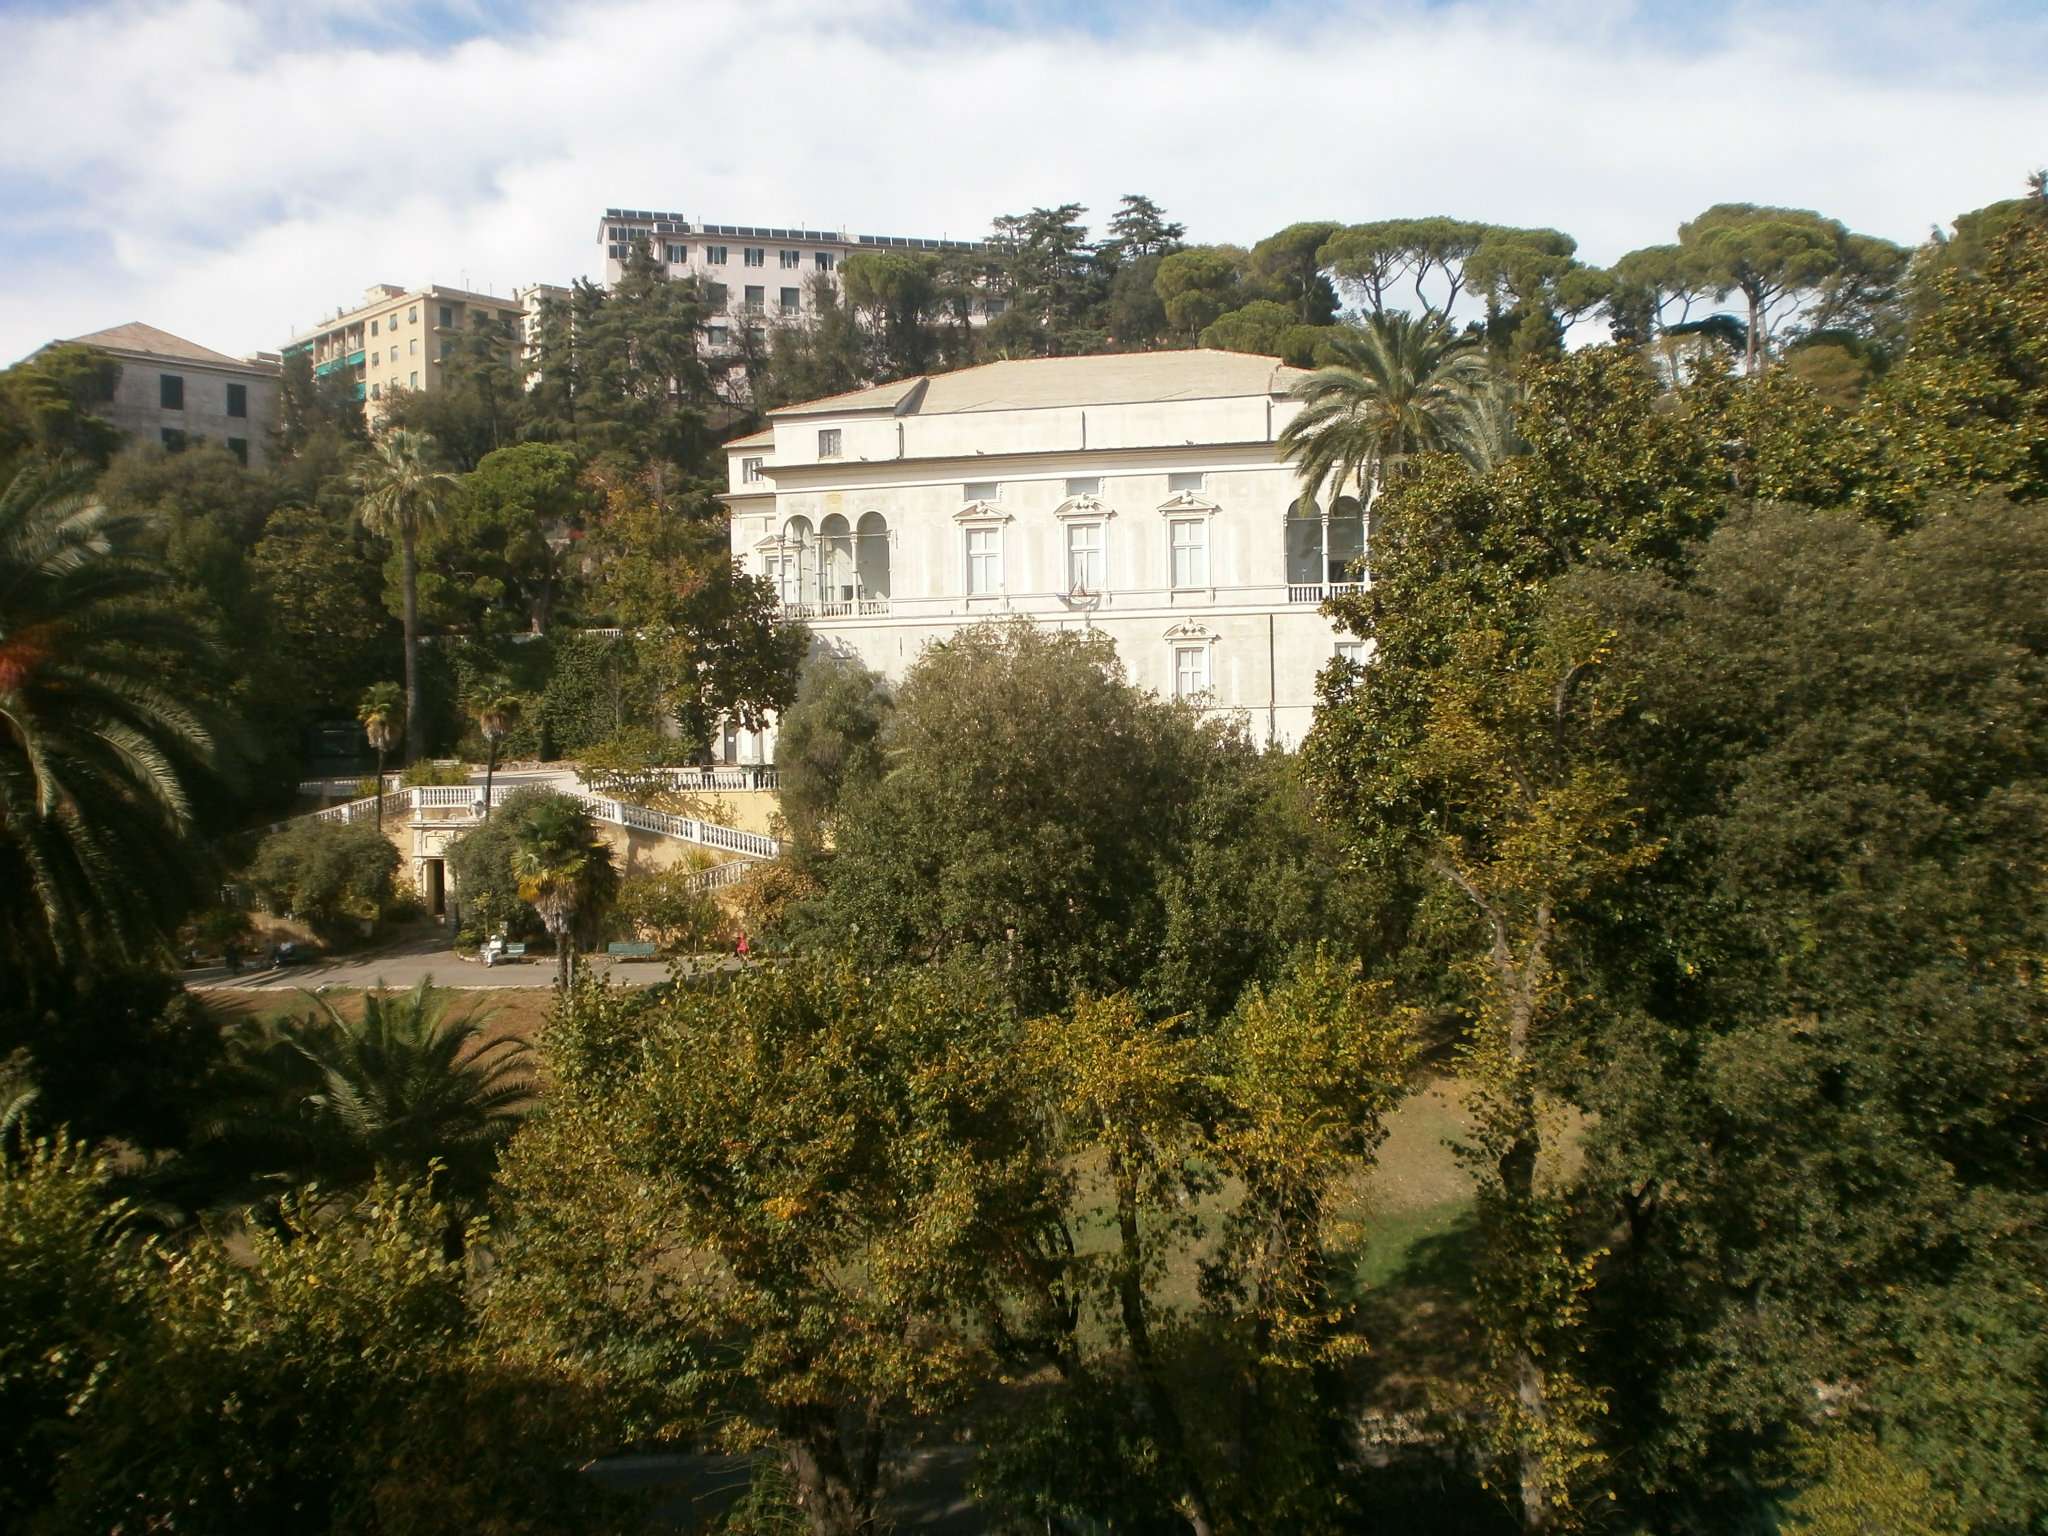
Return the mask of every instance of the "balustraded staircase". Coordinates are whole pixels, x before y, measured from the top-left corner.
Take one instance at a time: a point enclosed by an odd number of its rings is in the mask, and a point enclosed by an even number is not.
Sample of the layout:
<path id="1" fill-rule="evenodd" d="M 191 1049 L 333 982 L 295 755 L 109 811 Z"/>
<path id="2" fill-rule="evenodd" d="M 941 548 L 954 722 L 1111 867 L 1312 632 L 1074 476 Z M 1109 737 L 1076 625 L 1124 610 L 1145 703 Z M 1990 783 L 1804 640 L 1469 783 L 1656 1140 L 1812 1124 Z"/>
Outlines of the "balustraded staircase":
<path id="1" fill-rule="evenodd" d="M 677 815 L 568 787 L 559 791 L 580 800 L 594 819 L 636 831 L 715 849 L 732 856 L 732 860 L 698 872 L 688 882 L 697 889 L 713 889 L 741 879 L 748 863 L 779 858 L 783 846 L 775 837 Z M 482 822 L 486 792 L 481 785 L 403 787 L 381 795 L 383 819 L 428 822 L 438 827 L 471 826 Z M 774 787 L 747 770 L 723 770 L 707 775 L 695 770 L 677 770 L 680 787 L 743 788 Z M 312 820 L 348 824 L 379 819 L 379 796 L 369 796 L 308 814 Z M 490 803 L 500 805 L 522 786 L 494 786 Z M 721 776 L 743 781 L 727 785 L 716 782 Z"/>

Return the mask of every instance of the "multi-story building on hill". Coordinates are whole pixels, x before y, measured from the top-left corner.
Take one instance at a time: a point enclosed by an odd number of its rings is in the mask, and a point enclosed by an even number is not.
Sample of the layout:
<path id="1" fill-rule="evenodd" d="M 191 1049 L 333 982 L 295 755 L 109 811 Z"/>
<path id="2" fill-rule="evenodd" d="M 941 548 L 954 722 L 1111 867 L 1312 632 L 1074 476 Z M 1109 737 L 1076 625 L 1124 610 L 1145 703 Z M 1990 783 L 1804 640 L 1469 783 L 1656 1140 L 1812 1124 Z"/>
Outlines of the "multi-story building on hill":
<path id="1" fill-rule="evenodd" d="M 379 283 L 368 289 L 363 303 L 294 338 L 284 353 L 308 352 L 316 377 L 337 374 L 352 383 L 373 427 L 383 414 L 381 401 L 398 388 L 433 393 L 445 387 L 444 366 L 465 334 L 479 331 L 503 342 L 509 361 L 521 362 L 525 349 L 526 305 L 520 300 L 435 285 L 414 289 Z"/>
<path id="2" fill-rule="evenodd" d="M 1307 500 L 1275 440 L 1300 406 L 1288 393 L 1303 373 L 1269 358 L 1207 350 L 1004 361 L 771 410 L 765 430 L 727 444 L 732 551 L 746 569 L 775 582 L 785 612 L 810 624 L 817 644 L 899 680 L 927 645 L 985 619 L 1023 616 L 1045 625 L 1098 629 L 1112 636 L 1131 679 L 1162 693 L 1242 716 L 1257 739 L 1294 747 L 1312 720 L 1317 674 L 1337 656 L 1363 660 L 1359 645 L 1321 613 L 1322 602 L 1362 578 L 1367 524 L 1358 499 Z M 772 758 L 772 740 L 727 736 L 725 756 L 741 762 Z"/>
<path id="3" fill-rule="evenodd" d="M 981 242 L 854 234 L 838 231 L 697 223 L 674 212 L 607 209 L 599 225 L 606 284 L 616 283 L 635 243 L 643 240 L 673 278 L 696 277 L 719 314 L 707 327 L 707 346 L 714 351 L 735 344 L 739 327 L 767 328 L 772 322 L 808 319 L 814 309 L 813 281 L 822 278 L 837 290 L 839 268 L 848 256 L 871 251 L 971 252 L 983 249 Z M 1002 299 L 989 299 L 978 307 L 975 320 L 1000 311 Z"/>
<path id="4" fill-rule="evenodd" d="M 132 322 L 59 343 L 93 348 L 109 355 L 121 366 L 111 398 L 95 409 L 133 439 L 176 451 L 201 440 L 218 441 L 245 464 L 258 465 L 268 461 L 276 418 L 281 364 L 274 354 L 238 360 L 140 322 Z"/>
<path id="5" fill-rule="evenodd" d="M 573 289 L 558 285 L 536 283 L 513 291 L 522 313 L 521 330 L 523 353 L 528 369 L 526 380 L 529 389 L 540 379 L 537 366 L 543 305 L 551 300 L 566 305 L 573 299 Z"/>

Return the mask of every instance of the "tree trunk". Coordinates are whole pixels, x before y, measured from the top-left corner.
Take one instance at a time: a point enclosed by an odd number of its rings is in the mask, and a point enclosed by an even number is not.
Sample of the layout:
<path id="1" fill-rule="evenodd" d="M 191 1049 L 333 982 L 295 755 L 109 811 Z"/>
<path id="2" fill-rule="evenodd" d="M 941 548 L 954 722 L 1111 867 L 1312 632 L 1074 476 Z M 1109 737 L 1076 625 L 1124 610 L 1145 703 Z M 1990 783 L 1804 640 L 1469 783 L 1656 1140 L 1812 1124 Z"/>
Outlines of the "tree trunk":
<path id="1" fill-rule="evenodd" d="M 498 755 L 499 741 L 496 736 L 490 736 L 487 745 L 487 762 L 486 785 L 481 820 L 488 821 L 492 807 L 492 793 L 496 760 Z"/>
<path id="2" fill-rule="evenodd" d="M 820 1406 L 812 1405 L 785 1413 L 781 1437 L 787 1461 L 799 1488 L 803 1510 L 813 1536 L 865 1536 L 874 1529 L 872 1486 L 862 1488 L 848 1459 L 835 1416 Z"/>
<path id="3" fill-rule="evenodd" d="M 1746 338 L 1745 374 L 1754 375 L 1759 371 L 1762 355 L 1760 329 L 1762 314 L 1761 295 L 1756 289 L 1745 287 L 1743 291 L 1748 305 L 1748 334 Z"/>
<path id="4" fill-rule="evenodd" d="M 1136 1371 L 1148 1405 L 1183 1484 L 1188 1524 L 1195 1536 L 1213 1536 L 1215 1526 L 1203 1483 L 1188 1449 L 1184 1427 L 1159 1374 L 1150 1336 L 1143 1293 L 1143 1266 L 1135 1177 L 1115 1150 L 1110 1151 L 1109 1166 L 1116 1193 L 1120 1248 L 1117 1287 L 1121 1314 Z"/>
<path id="5" fill-rule="evenodd" d="M 420 704 L 418 661 L 417 565 L 414 530 L 408 522 L 401 525 L 402 614 L 408 757 L 415 762 L 424 755 L 424 725 Z"/>
<path id="6" fill-rule="evenodd" d="M 1545 1454 L 1533 1437 L 1525 1434 L 1516 1460 L 1524 1536 L 1542 1536 L 1555 1528 L 1556 1512 L 1549 1493 Z M 1498 1167 L 1505 1197 L 1512 1208 L 1527 1211 L 1534 1198 L 1534 1177 L 1541 1145 L 1533 1122 L 1503 1152 Z M 1516 1350 L 1513 1364 L 1515 1393 L 1522 1412 L 1533 1422 L 1540 1423 L 1548 1417 L 1546 1372 L 1526 1346 Z"/>
<path id="7" fill-rule="evenodd" d="M 381 837 L 383 824 L 382 801 L 384 794 L 384 778 L 386 759 L 386 752 L 381 746 L 378 750 L 375 786 L 375 823 L 377 832 Z"/>

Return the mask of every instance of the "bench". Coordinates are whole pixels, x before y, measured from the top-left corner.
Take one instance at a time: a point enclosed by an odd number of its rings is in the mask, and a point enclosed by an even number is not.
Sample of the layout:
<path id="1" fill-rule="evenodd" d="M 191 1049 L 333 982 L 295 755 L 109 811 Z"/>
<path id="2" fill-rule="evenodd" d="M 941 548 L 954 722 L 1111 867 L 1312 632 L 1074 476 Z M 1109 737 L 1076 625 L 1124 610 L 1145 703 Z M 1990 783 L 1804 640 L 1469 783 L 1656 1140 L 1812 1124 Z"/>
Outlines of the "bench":
<path id="1" fill-rule="evenodd" d="M 527 945 L 523 942 L 517 943 L 506 943 L 499 952 L 506 957 L 523 957 L 527 952 Z"/>
<path id="2" fill-rule="evenodd" d="M 657 953 L 657 947 L 653 942 L 612 942 L 607 947 L 607 953 L 614 958 L 651 958 Z"/>

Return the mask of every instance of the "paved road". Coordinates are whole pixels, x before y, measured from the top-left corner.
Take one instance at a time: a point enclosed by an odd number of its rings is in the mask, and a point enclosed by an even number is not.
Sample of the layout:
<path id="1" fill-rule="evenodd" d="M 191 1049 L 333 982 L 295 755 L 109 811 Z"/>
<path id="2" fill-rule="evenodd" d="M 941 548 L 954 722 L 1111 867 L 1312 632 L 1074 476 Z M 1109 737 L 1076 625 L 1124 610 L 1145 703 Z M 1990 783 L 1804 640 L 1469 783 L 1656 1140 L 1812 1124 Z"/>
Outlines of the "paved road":
<path id="1" fill-rule="evenodd" d="M 210 966 L 182 972 L 182 980 L 191 988 L 254 991 L 374 986 L 409 988 L 424 979 L 440 987 L 480 989 L 552 987 L 557 969 L 551 954 L 485 967 L 479 962 L 460 958 L 449 949 L 447 936 L 438 932 L 406 937 L 368 953 L 335 957 L 273 970 L 246 966 L 239 976 L 230 977 L 222 966 Z M 616 983 L 637 986 L 667 980 L 670 973 L 667 961 L 613 960 L 606 956 L 581 957 L 578 965 L 593 964 Z"/>

